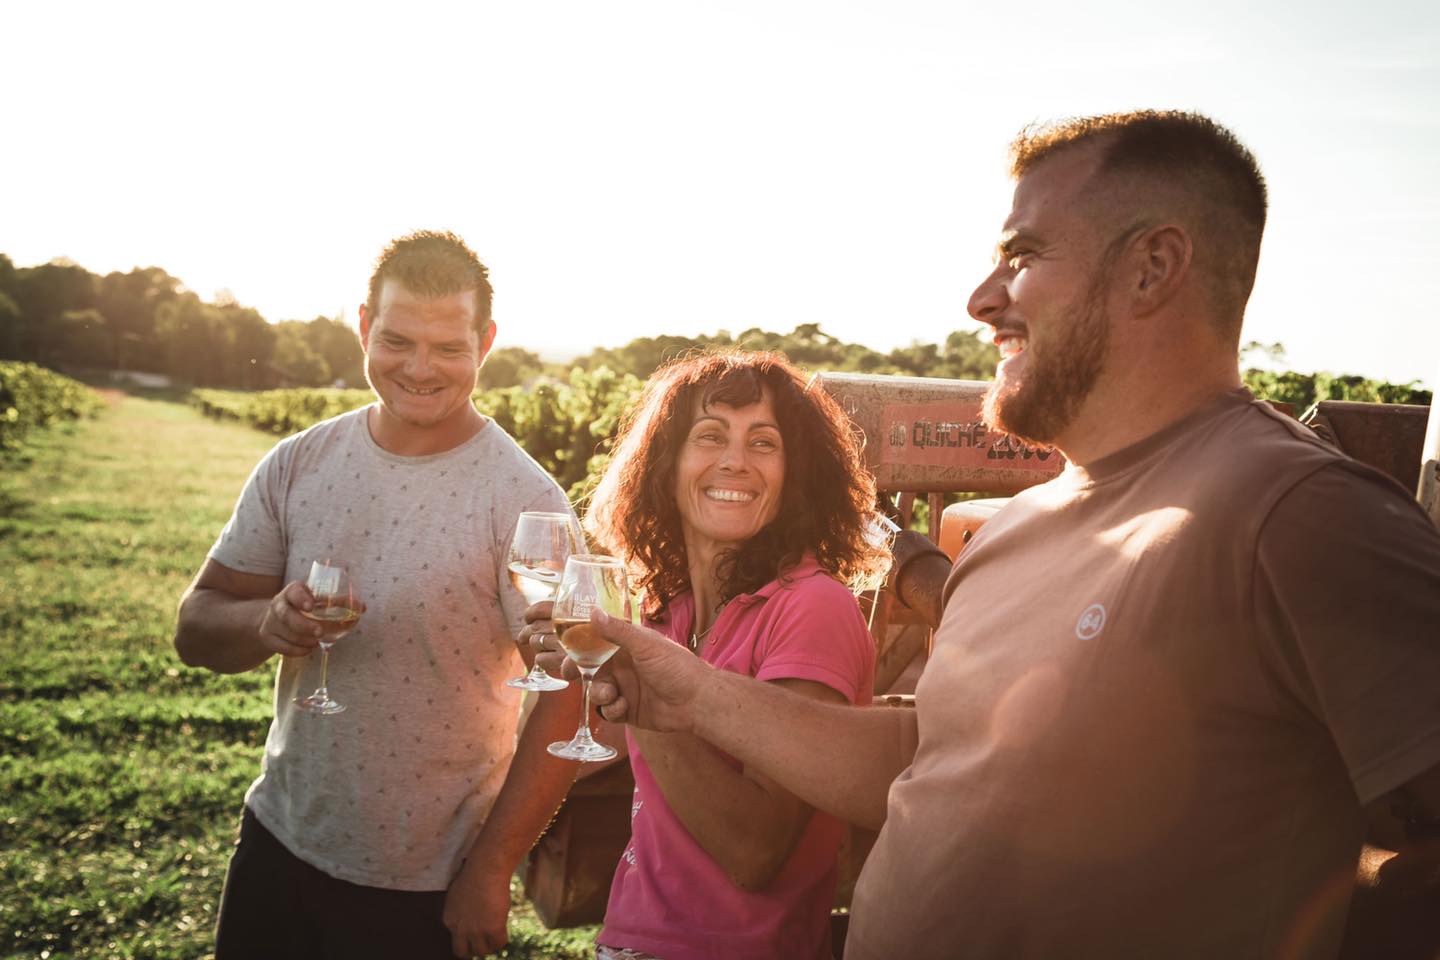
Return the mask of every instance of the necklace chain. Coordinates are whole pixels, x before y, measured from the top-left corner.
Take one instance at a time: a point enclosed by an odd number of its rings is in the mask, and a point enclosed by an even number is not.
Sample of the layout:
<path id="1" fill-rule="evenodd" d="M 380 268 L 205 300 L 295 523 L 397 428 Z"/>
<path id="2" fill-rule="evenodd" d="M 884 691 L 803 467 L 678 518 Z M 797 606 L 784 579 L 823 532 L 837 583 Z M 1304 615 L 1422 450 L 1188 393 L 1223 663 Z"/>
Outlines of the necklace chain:
<path id="1" fill-rule="evenodd" d="M 697 634 L 693 627 L 690 633 L 689 640 L 687 645 L 689 650 L 693 653 L 697 652 L 700 642 L 704 640 L 714 628 L 725 605 L 723 602 L 716 610 L 714 618 L 709 626 Z"/>

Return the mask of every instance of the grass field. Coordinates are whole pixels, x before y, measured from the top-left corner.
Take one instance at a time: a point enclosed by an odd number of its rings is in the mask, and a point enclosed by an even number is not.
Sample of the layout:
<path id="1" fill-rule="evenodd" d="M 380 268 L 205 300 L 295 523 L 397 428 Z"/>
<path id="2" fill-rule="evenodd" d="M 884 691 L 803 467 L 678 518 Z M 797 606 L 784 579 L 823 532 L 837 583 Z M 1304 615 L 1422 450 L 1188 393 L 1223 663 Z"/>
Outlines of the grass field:
<path id="1" fill-rule="evenodd" d="M 178 402 L 114 396 L 101 418 L 39 433 L 0 465 L 0 887 L 0 956 L 8 958 L 200 958 L 212 953 L 215 910 L 245 788 L 256 773 L 270 713 L 272 667 L 230 677 L 182 667 L 170 645 L 176 601 L 225 520 L 248 471 L 275 439 L 246 427 L 210 421 Z M 595 930 L 545 932 L 518 897 L 507 957 L 589 957 Z"/>

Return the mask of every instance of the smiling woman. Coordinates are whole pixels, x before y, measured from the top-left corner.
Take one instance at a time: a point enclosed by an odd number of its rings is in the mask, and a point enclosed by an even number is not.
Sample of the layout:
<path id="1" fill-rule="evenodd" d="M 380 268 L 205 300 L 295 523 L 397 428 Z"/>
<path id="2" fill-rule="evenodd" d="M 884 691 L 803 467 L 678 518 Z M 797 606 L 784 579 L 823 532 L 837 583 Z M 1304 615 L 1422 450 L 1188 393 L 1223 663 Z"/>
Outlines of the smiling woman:
<path id="1" fill-rule="evenodd" d="M 784 686 L 809 699 L 868 704 L 873 683 L 873 646 L 848 585 L 885 567 L 889 553 L 868 543 L 863 531 L 875 503 L 874 482 L 861 463 L 857 432 L 834 400 L 776 354 L 734 352 L 689 357 L 655 373 L 622 431 L 617 453 L 599 486 L 586 523 L 597 541 L 625 557 L 644 591 L 647 622 L 715 667 Z M 841 824 L 805 805 L 777 784 L 688 735 L 658 734 L 631 728 L 626 733 L 636 785 L 631 841 L 613 880 L 600 947 L 671 960 L 709 956 L 829 958 L 829 918 Z"/>

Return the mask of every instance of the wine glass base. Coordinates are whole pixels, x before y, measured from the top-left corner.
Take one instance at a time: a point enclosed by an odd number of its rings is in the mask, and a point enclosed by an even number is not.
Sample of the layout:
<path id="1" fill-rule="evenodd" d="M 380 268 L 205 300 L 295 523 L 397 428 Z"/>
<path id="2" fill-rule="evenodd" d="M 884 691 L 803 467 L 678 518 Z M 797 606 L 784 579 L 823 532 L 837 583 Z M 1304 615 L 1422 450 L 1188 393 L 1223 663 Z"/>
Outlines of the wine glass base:
<path id="1" fill-rule="evenodd" d="M 563 759 L 577 760 L 583 762 L 595 762 L 613 758 L 618 755 L 615 749 L 594 741 L 582 741 L 577 739 L 570 741 L 557 741 L 550 744 L 547 749 L 550 754 Z"/>
<path id="2" fill-rule="evenodd" d="M 529 691 L 546 692 L 564 689 L 570 685 L 568 681 L 546 675 L 541 678 L 535 678 L 528 676 L 521 678 L 506 679 L 505 684 L 510 687 Z"/>
<path id="3" fill-rule="evenodd" d="M 327 697 L 318 697 L 313 694 L 308 696 L 297 698 L 293 701 L 297 708 L 303 711 L 323 715 L 331 715 L 340 713 L 346 710 L 346 706 Z"/>

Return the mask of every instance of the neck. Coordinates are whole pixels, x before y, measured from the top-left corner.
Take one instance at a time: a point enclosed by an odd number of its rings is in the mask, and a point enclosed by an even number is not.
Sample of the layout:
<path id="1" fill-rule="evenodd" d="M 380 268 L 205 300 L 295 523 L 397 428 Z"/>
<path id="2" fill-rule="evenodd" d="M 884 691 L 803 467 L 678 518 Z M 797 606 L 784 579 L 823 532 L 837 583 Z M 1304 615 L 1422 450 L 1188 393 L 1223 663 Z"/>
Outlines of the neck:
<path id="1" fill-rule="evenodd" d="M 1179 361 L 1119 361 L 1111 358 L 1117 369 L 1134 371 L 1125 376 L 1103 375 L 1073 421 L 1056 440 L 1055 446 L 1074 464 L 1083 467 L 1142 440 L 1195 412 L 1223 394 L 1242 386 L 1234 354 L 1204 356 L 1203 352 L 1188 353 L 1171 347 L 1166 353 Z"/>
<path id="2" fill-rule="evenodd" d="M 711 541 L 697 542 L 695 538 L 687 537 L 686 544 L 690 586 L 695 608 L 694 630 L 697 634 L 707 629 L 711 624 L 720 601 L 720 586 L 716 571 L 720 554 L 731 545 Z"/>
<path id="3" fill-rule="evenodd" d="M 373 404 L 367 416 L 367 425 L 372 438 L 385 451 L 400 456 L 418 457 L 442 453 L 460 446 L 478 433 L 485 426 L 485 420 L 472 405 L 467 404 L 441 422 L 425 426 L 416 425 L 398 419 L 381 404 Z"/>

